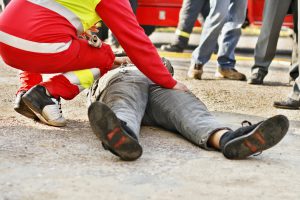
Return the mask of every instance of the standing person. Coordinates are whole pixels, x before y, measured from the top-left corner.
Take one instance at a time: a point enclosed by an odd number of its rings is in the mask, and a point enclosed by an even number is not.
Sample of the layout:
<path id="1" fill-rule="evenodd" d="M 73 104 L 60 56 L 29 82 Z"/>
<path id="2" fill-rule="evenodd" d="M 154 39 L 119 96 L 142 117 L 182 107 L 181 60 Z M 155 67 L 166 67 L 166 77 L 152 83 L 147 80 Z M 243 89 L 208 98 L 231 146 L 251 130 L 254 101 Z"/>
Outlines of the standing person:
<path id="1" fill-rule="evenodd" d="M 244 159 L 254 154 L 261 152 L 274 146 L 284 137 L 288 130 L 289 122 L 285 116 L 279 115 L 269 118 L 263 121 L 249 126 L 241 127 L 234 131 L 219 122 L 207 109 L 203 102 L 190 92 L 185 92 L 165 89 L 153 83 L 146 77 L 138 71 L 136 67 L 131 65 L 126 65 L 122 68 L 118 68 L 109 72 L 94 83 L 89 92 L 88 99 L 91 104 L 88 109 L 89 120 L 93 131 L 100 139 L 105 149 L 124 160 L 130 161 L 138 159 L 142 154 L 143 150 L 139 140 L 140 125 L 155 126 L 164 128 L 170 131 L 178 133 L 192 143 L 206 150 L 214 150 L 221 151 L 226 158 L 231 159 Z M 171 64 L 165 59 L 166 65 L 171 73 L 173 72 Z"/>
<path id="2" fill-rule="evenodd" d="M 165 51 L 176 52 L 183 52 L 183 50 L 187 47 L 190 36 L 196 21 L 199 16 L 200 12 L 202 16 L 205 19 L 209 13 L 210 8 L 209 7 L 209 0 L 183 0 L 182 6 L 180 10 L 179 19 L 177 27 L 175 34 L 175 38 L 172 44 L 164 45 L 161 46 L 161 50 Z"/>
<path id="3" fill-rule="evenodd" d="M 218 67 L 215 76 L 219 78 L 224 78 L 234 80 L 245 80 L 246 76 L 235 69 L 236 60 L 234 54 L 235 49 L 240 37 L 241 33 L 241 28 L 245 20 L 247 4 L 247 0 L 210 0 L 210 12 L 208 16 L 205 21 L 200 39 L 200 43 L 198 47 L 193 51 L 191 65 L 187 74 L 189 78 L 196 79 L 201 79 L 203 72 L 203 66 L 210 60 L 211 56 L 215 49 L 219 36 L 220 36 L 219 42 L 218 59 Z"/>
<path id="4" fill-rule="evenodd" d="M 120 44 L 114 35 L 110 30 L 108 33 L 108 42 L 112 47 L 113 48 L 119 48 L 120 46 Z M 135 15 L 136 13 L 136 9 L 137 11 L 138 4 L 137 0 L 129 0 L 132 10 L 134 13 Z"/>
<path id="5" fill-rule="evenodd" d="M 261 30 L 255 49 L 254 58 L 255 56 L 255 63 L 253 67 L 252 65 L 251 71 L 251 75 L 248 81 L 249 84 L 255 84 L 259 85 L 263 84 L 263 81 L 268 72 L 268 69 L 274 57 L 275 57 L 276 49 L 282 25 L 290 7 L 297 8 L 297 0 L 284 0 L 286 1 L 278 0 L 265 0 L 263 19 Z M 298 9 L 292 9 L 294 17 L 295 27 L 297 27 L 297 21 Z"/>
<path id="6" fill-rule="evenodd" d="M 77 37 L 99 21 L 100 17 L 113 32 L 131 60 L 143 73 L 156 83 L 163 87 L 176 89 L 187 90 L 186 86 L 174 80 L 165 68 L 154 46 L 139 25 L 132 10 L 128 0 L 42 0 L 13 0 L 1 15 L 0 22 L 0 53 L 5 63 L 23 71 L 20 77 L 22 85 L 17 94 L 20 98 L 20 104 L 25 103 L 28 109 L 34 112 L 37 117 L 45 123 L 55 126 L 64 126 L 66 122 L 62 115 L 59 101 L 60 97 L 68 100 L 74 98 L 83 88 L 88 88 L 101 72 L 102 75 L 112 68 L 114 61 L 118 64 L 120 60 L 116 59 L 110 47 L 93 37 L 91 43 L 96 40 L 96 44 L 89 45 L 88 41 Z M 49 80 L 43 82 L 40 73 L 64 73 L 55 76 Z"/>
<path id="7" fill-rule="evenodd" d="M 300 109 L 300 79 L 299 74 L 293 85 L 293 89 L 291 93 L 289 95 L 287 100 L 285 101 L 275 101 L 273 105 L 273 106 L 277 108 L 288 109 L 296 110 Z M 298 24 L 298 28 L 300 25 L 300 18 L 298 14 Z M 300 45 L 298 41 L 298 52 L 300 49 Z M 298 64 L 298 72 L 300 72 L 300 67 Z M 298 10 L 300 7 L 300 5 L 298 1 Z M 300 59 L 298 56 L 298 63 L 300 63 Z M 298 30 L 298 39 L 300 35 L 299 31 Z"/>

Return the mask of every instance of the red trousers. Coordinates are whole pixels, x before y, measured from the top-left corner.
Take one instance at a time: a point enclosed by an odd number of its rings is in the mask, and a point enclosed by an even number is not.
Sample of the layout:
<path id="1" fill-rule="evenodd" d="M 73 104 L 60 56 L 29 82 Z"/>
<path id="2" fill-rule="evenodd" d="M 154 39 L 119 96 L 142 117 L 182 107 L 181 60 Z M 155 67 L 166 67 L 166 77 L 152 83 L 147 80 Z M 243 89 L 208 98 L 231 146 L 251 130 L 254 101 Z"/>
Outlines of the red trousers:
<path id="1" fill-rule="evenodd" d="M 41 77 L 37 73 L 60 73 L 82 69 L 99 68 L 102 74 L 110 69 L 114 60 L 114 56 L 109 46 L 104 45 L 99 49 L 89 46 L 86 41 L 78 39 L 76 29 L 64 18 L 58 14 L 40 6 L 31 3 L 25 0 L 16 0 L 11 3 L 1 15 L 0 22 L 0 34 L 4 33 L 15 36 L 34 43 L 65 43 L 72 40 L 71 46 L 66 50 L 59 53 L 34 53 L 36 48 L 32 51 L 21 50 L 27 48 L 15 48 L 19 43 L 13 47 L 0 42 L 0 52 L 3 59 L 8 65 L 26 72 L 21 74 L 22 90 L 26 90 L 41 81 Z M 134 64 L 148 77 L 155 83 L 167 88 L 173 88 L 176 82 L 164 66 L 154 46 L 139 25 L 133 13 L 128 0 L 101 0 L 97 6 L 95 11 L 112 31 Z M 58 75 L 48 81 L 39 83 L 45 86 L 54 97 L 62 97 L 66 99 L 74 98 L 78 94 L 79 90 L 73 86 L 63 75 Z M 29 72 L 36 74 L 31 74 Z"/>
<path id="2" fill-rule="evenodd" d="M 41 74 L 56 73 L 61 73 L 83 69 L 98 68 L 100 69 L 102 75 L 108 71 L 112 65 L 114 60 L 114 55 L 109 45 L 103 44 L 101 48 L 96 48 L 88 45 L 87 41 L 80 39 L 74 39 L 69 49 L 63 52 L 55 54 L 43 54 L 30 52 L 17 49 L 1 43 L 0 44 L 1 55 L 4 61 L 8 64 L 24 71 L 20 73 L 21 86 L 19 91 L 25 90 L 26 91 L 35 85 L 38 84 L 45 86 L 51 95 L 56 98 L 61 97 L 65 99 L 72 99 L 80 92 L 77 86 L 72 84 L 66 77 L 61 74 L 53 77 L 46 82 L 42 82 L 42 78 Z"/>

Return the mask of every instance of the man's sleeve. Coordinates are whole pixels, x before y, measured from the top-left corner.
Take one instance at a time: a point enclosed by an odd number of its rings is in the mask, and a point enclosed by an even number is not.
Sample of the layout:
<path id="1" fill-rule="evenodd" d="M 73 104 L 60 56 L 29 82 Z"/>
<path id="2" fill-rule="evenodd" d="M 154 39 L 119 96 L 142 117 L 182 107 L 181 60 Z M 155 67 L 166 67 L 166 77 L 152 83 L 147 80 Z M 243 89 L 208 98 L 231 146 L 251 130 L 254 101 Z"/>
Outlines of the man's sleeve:
<path id="1" fill-rule="evenodd" d="M 176 81 L 172 77 L 166 68 L 163 64 L 158 54 L 156 49 L 150 40 L 146 35 L 143 30 L 139 25 L 133 12 L 131 8 L 128 0 L 101 0 L 101 2 L 97 5 L 96 10 L 99 15 L 105 23 L 110 29 L 114 34 L 123 48 L 133 63 L 150 79 L 155 83 L 163 87 L 168 88 L 172 88 L 176 85 Z"/>

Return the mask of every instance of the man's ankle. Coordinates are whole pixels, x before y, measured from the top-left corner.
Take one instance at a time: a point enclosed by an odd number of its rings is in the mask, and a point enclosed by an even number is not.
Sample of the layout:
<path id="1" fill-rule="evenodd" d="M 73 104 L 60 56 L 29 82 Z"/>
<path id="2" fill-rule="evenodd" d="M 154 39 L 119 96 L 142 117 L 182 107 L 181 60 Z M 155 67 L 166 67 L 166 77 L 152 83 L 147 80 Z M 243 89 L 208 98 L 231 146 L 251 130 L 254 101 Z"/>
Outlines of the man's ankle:
<path id="1" fill-rule="evenodd" d="M 222 130 L 217 130 L 216 132 L 211 135 L 208 141 L 209 146 L 218 150 L 221 150 L 222 145 L 221 141 L 224 135 L 227 135 L 228 132 L 232 132 L 231 130 L 225 129 L 220 129 Z"/>

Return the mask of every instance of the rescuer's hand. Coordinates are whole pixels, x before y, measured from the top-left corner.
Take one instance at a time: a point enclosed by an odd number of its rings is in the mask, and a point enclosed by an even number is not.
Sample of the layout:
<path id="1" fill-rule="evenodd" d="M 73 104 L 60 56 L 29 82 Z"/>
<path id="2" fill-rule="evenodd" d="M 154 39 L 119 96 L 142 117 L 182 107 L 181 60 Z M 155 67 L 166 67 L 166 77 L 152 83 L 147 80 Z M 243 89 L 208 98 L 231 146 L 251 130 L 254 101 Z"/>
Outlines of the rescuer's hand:
<path id="1" fill-rule="evenodd" d="M 123 57 L 115 57 L 114 64 L 115 65 L 119 65 L 132 63 L 129 57 L 125 56 Z"/>
<path id="2" fill-rule="evenodd" d="M 184 83 L 177 82 L 177 84 L 171 89 L 174 89 L 184 91 L 189 91 L 189 90 L 186 85 L 182 84 Z"/>
<path id="3" fill-rule="evenodd" d="M 114 69 L 124 64 L 132 63 L 130 59 L 128 58 L 130 57 L 115 57 L 114 63 L 113 64 L 112 69 Z"/>

